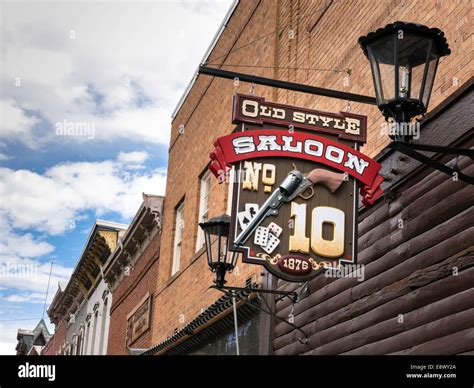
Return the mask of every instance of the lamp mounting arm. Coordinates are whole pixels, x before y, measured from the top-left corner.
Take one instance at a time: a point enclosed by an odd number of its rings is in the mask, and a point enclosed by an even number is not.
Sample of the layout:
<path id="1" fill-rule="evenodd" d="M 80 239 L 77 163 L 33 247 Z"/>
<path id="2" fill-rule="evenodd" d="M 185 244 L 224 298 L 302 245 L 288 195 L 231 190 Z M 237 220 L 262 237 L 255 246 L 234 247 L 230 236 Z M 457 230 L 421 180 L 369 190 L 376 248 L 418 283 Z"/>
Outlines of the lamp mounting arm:
<path id="1" fill-rule="evenodd" d="M 213 76 L 228 79 L 238 79 L 239 81 L 284 89 L 310 94 L 333 98 L 352 101 L 366 104 L 375 105 L 377 104 L 375 97 L 366 96 L 362 95 L 344 92 L 302 84 L 285 81 L 269 78 L 248 74 L 229 71 L 201 65 L 198 70 L 198 74 Z"/>
<path id="2" fill-rule="evenodd" d="M 276 299 L 276 302 L 280 301 L 287 297 L 294 303 L 298 303 L 298 294 L 293 291 L 281 291 L 264 289 L 252 287 L 237 287 L 221 286 L 223 287 L 211 286 L 214 288 L 226 291 L 243 291 L 259 293 L 264 294 L 268 294 L 279 295 L 280 297 Z"/>
<path id="3" fill-rule="evenodd" d="M 474 149 L 470 149 L 454 147 L 449 147 L 425 144 L 417 144 L 398 141 L 392 141 L 387 147 L 400 152 L 428 166 L 444 173 L 452 177 L 457 176 L 459 180 L 461 180 L 474 186 L 474 177 L 462 173 L 457 166 L 452 168 L 429 157 L 417 151 L 423 151 L 434 152 L 446 155 L 462 155 L 467 156 L 474 162 Z"/>

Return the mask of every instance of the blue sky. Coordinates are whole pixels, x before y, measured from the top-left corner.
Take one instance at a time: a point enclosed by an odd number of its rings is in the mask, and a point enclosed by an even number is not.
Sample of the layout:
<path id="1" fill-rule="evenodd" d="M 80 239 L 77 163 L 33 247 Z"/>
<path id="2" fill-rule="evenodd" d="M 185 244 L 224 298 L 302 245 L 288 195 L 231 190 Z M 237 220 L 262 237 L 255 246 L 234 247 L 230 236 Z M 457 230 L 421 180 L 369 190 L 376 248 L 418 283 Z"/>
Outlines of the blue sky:
<path id="1" fill-rule="evenodd" d="M 56 292 L 58 281 L 67 281 L 82 249 L 90 229 L 97 218 L 128 224 L 140 205 L 142 193 L 165 194 L 169 133 L 172 113 L 230 5 L 231 1 L 171 1 L 121 2 L 57 1 L 53 2 L 1 2 L 1 21 L 0 162 L 0 354 L 14 354 L 17 328 L 33 329 L 42 314 L 51 260 L 55 263 L 48 295 L 49 302 Z"/>

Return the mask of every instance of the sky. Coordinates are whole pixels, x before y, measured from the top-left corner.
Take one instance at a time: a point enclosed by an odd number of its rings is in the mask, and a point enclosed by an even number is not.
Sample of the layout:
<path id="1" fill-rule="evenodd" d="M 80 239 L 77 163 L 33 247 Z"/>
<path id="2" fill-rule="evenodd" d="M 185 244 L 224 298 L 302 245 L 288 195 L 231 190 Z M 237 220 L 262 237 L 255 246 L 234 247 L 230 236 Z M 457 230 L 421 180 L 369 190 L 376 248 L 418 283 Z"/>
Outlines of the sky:
<path id="1" fill-rule="evenodd" d="M 60 281 L 67 282 L 96 218 L 128 224 L 141 204 L 143 193 L 165 195 L 168 147 L 172 114 L 231 4 L 231 0 L 213 1 L 98 1 L 17 1 L 0 3 L 1 78 L 0 99 L 0 354 L 15 354 L 17 328 L 33 329 L 42 317 L 45 298 L 51 302 Z M 48 283 L 52 261 L 53 265 L 49 288 Z M 49 329 L 53 328 L 45 314 Z"/>

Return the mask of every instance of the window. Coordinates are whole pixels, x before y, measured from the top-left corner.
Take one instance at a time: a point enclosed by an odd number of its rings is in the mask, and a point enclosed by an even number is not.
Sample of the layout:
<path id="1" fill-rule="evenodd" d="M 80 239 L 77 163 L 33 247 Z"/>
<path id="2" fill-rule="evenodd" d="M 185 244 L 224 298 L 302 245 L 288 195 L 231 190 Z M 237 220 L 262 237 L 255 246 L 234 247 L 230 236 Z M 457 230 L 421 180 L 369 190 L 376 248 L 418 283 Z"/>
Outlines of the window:
<path id="1" fill-rule="evenodd" d="M 199 214 L 198 223 L 204 222 L 209 219 L 208 215 L 209 211 L 209 196 L 210 190 L 211 176 L 209 170 L 201 177 L 200 184 L 200 191 Z M 204 233 L 198 224 L 197 229 L 198 229 L 196 243 L 196 252 L 204 245 Z"/>
<path id="2" fill-rule="evenodd" d="M 83 354 L 85 355 L 89 354 L 89 344 L 90 326 L 90 321 L 87 322 L 86 335 L 84 345 L 84 349 Z"/>
<path id="3" fill-rule="evenodd" d="M 82 327 L 81 327 L 77 342 L 76 355 L 82 355 L 83 353 L 84 332 L 84 328 Z"/>
<path id="4" fill-rule="evenodd" d="M 176 217 L 175 232 L 174 245 L 173 256 L 172 271 L 171 275 L 173 275 L 179 271 L 182 247 L 182 242 L 184 226 L 184 200 L 176 210 Z"/>
<path id="5" fill-rule="evenodd" d="M 106 337 L 107 323 L 108 312 L 107 308 L 108 304 L 108 299 L 105 299 L 102 310 L 101 325 L 100 337 L 99 344 L 99 349 L 98 354 L 103 356 L 106 352 L 104 348 L 104 341 Z"/>
<path id="6" fill-rule="evenodd" d="M 72 339 L 72 341 L 70 355 L 76 355 L 77 343 L 77 335 L 75 334 L 73 334 Z"/>
<path id="7" fill-rule="evenodd" d="M 95 354 L 96 337 L 97 333 L 98 315 L 98 311 L 96 311 L 94 315 L 93 326 L 93 332 L 91 346 L 90 354 L 93 355 Z"/>
<path id="8" fill-rule="evenodd" d="M 228 314 L 211 325 L 196 333 L 191 338 L 185 339 L 174 346 L 165 351 L 165 355 L 236 355 L 236 334 L 233 314 Z M 259 312 L 245 305 L 237 309 L 239 320 L 237 334 L 239 338 L 240 355 L 259 355 L 259 350 L 260 316 Z"/>

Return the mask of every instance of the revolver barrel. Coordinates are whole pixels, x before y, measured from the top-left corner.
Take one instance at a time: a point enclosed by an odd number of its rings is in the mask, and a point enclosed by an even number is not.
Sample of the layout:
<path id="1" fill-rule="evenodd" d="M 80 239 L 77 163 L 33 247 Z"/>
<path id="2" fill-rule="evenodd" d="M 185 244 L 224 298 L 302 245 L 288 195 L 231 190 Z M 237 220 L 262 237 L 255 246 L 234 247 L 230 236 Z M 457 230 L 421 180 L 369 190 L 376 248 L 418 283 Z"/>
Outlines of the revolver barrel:
<path id="1" fill-rule="evenodd" d="M 234 245 L 243 245 L 251 235 L 267 216 L 272 215 L 278 215 L 278 209 L 285 203 L 289 202 L 290 199 L 297 190 L 301 182 L 304 178 L 301 172 L 295 170 L 290 172 L 280 185 L 274 191 L 262 206 L 246 228 L 238 235 L 234 242 Z"/>

